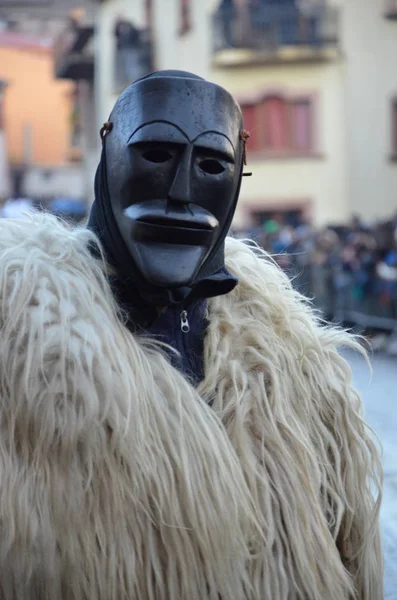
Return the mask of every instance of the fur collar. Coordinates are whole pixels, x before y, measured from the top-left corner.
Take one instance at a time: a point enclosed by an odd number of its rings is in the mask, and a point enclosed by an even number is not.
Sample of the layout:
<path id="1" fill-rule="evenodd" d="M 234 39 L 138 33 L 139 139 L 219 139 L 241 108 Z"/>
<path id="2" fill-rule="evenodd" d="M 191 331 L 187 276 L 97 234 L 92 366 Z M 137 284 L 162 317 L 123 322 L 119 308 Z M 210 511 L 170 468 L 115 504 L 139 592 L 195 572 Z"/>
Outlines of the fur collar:
<path id="1" fill-rule="evenodd" d="M 111 294 L 102 263 L 91 256 L 87 248 L 94 235 L 85 230 L 71 230 L 47 215 L 24 221 L 0 220 L 0 316 L 2 331 L 0 346 L 0 435 L 1 479 L 0 514 L 4 527 L 0 542 L 0 589 L 5 600 L 53 598 L 113 600 L 217 600 L 219 595 L 225 600 L 381 600 L 382 572 L 378 528 L 378 503 L 371 498 L 370 483 L 379 484 L 379 457 L 361 417 L 361 401 L 352 386 L 350 370 L 338 353 L 338 346 L 358 344 L 343 332 L 323 326 L 268 256 L 232 238 L 226 242 L 227 267 L 241 282 L 232 293 L 209 301 L 209 325 L 205 342 L 206 377 L 196 391 L 169 363 L 159 345 L 129 333 Z"/>

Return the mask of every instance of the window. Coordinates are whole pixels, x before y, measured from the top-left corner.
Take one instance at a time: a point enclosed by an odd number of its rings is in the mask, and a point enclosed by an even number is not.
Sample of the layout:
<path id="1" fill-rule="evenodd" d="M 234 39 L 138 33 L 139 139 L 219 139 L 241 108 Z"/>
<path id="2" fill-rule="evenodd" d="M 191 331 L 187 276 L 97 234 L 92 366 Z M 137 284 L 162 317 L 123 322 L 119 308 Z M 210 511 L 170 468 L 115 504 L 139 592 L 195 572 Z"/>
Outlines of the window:
<path id="1" fill-rule="evenodd" d="M 313 153 L 314 139 L 314 125 L 313 121 L 314 113 L 313 98 L 309 96 L 299 97 L 294 97 L 275 95 L 266 95 L 261 101 L 254 104 L 244 104 L 242 108 L 244 119 L 244 126 L 251 134 L 248 146 L 248 152 L 262 152 L 271 155 L 297 155 Z"/>
<path id="2" fill-rule="evenodd" d="M 305 217 L 304 209 L 299 207 L 294 208 L 279 206 L 274 210 L 269 209 L 253 210 L 251 214 L 252 219 L 262 227 L 265 222 L 270 220 L 278 222 L 285 226 L 296 228 L 300 225 Z"/>
<path id="3" fill-rule="evenodd" d="M 179 0 L 179 19 L 180 23 L 179 28 L 179 35 L 183 35 L 188 32 L 191 28 L 191 0 Z"/>

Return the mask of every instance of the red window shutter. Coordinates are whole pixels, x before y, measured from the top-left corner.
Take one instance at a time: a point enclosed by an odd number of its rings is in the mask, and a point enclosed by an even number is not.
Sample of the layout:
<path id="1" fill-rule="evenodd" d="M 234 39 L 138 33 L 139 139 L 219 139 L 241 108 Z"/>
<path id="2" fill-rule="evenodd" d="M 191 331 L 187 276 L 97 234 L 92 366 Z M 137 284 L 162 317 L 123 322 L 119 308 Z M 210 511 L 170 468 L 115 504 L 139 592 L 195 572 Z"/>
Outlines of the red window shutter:
<path id="1" fill-rule="evenodd" d="M 397 154 L 397 101 L 396 99 L 393 103 L 392 121 L 393 141 L 393 154 Z"/>
<path id="2" fill-rule="evenodd" d="M 247 105 L 242 107 L 244 126 L 244 128 L 251 134 L 247 143 L 247 152 L 259 150 L 258 137 L 258 109 L 257 105 Z"/>
<path id="3" fill-rule="evenodd" d="M 310 98 L 292 101 L 290 114 L 291 118 L 291 140 L 293 148 L 300 151 L 309 151 L 313 149 L 313 140 L 312 103 Z"/>
<path id="4" fill-rule="evenodd" d="M 284 150 L 290 147 L 288 104 L 285 99 L 278 97 L 268 97 L 264 102 L 263 110 L 264 120 L 264 145 L 267 150 Z"/>

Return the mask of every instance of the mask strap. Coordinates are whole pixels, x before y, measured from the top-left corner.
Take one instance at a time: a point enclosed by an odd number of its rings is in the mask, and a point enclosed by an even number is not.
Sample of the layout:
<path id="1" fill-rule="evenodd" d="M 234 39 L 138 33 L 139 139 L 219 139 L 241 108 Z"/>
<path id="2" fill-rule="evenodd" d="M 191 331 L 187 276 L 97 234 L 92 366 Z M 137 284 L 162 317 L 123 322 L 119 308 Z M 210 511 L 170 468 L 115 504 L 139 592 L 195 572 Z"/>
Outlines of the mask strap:
<path id="1" fill-rule="evenodd" d="M 112 123 L 108 121 L 107 123 L 106 121 L 100 130 L 100 137 L 103 145 L 104 141 L 104 140 L 107 134 L 112 131 L 113 127 L 113 125 Z"/>

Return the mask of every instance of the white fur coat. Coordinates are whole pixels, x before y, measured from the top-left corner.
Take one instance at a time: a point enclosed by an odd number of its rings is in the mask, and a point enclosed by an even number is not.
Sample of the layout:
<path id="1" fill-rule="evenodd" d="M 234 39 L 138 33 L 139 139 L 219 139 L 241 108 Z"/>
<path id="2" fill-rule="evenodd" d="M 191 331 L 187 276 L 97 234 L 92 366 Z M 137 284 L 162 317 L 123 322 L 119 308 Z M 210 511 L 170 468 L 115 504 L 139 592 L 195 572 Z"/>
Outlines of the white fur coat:
<path id="1" fill-rule="evenodd" d="M 382 563 L 378 529 L 379 501 L 371 495 L 380 489 L 380 467 L 377 452 L 361 416 L 361 401 L 352 386 L 350 370 L 338 353 L 338 346 L 356 343 L 342 331 L 322 326 L 282 273 L 265 255 L 259 256 L 240 241 L 227 241 L 227 266 L 241 281 L 231 294 L 211 300 L 205 344 L 206 377 L 196 391 L 169 363 L 158 344 L 133 336 L 125 327 L 108 285 L 103 263 L 93 259 L 86 247 L 93 235 L 84 230 L 70 230 L 50 216 L 37 216 L 28 222 L 0 219 L 0 599 L 10 600 L 219 600 L 382 600 Z"/>

